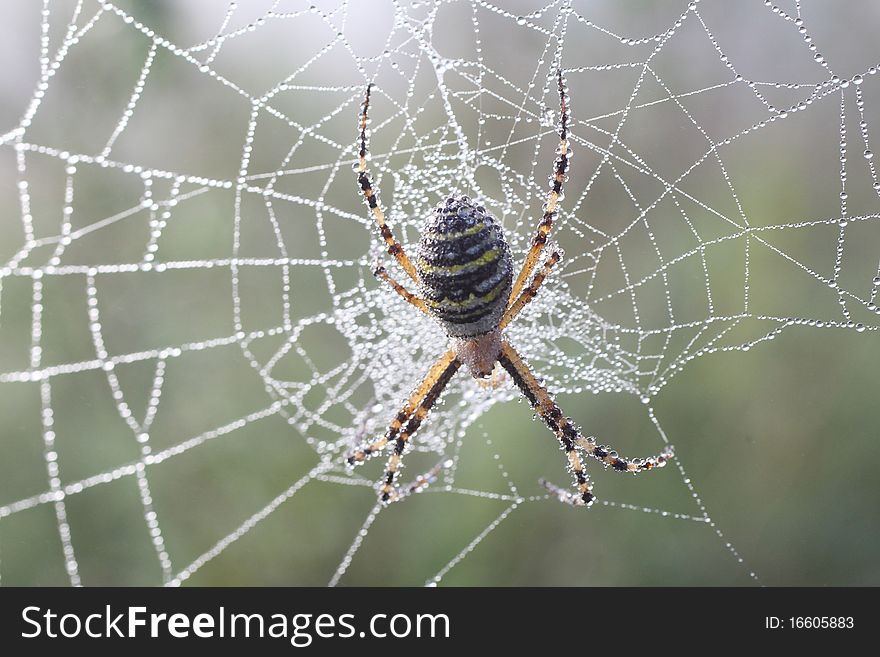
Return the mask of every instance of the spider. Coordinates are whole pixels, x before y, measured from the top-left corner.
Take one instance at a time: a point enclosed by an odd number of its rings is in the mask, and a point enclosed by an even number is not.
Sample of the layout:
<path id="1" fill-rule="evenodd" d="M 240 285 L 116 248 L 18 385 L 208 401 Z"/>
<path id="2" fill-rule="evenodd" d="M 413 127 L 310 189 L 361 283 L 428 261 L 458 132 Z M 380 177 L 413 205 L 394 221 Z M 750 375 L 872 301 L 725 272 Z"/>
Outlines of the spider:
<path id="1" fill-rule="evenodd" d="M 523 264 L 515 280 L 510 250 L 499 223 L 485 208 L 465 196 L 447 198 L 426 221 L 413 264 L 386 221 L 366 169 L 367 145 L 366 127 L 372 84 L 368 85 L 359 119 L 359 145 L 358 184 L 390 253 L 416 286 L 421 296 L 416 296 L 391 277 L 382 264 L 373 273 L 418 310 L 438 320 L 451 340 L 448 350 L 439 357 L 410 395 L 382 437 L 351 452 L 346 462 L 353 467 L 393 444 L 378 491 L 381 502 L 387 505 L 430 483 L 437 468 L 402 490 L 397 481 L 406 446 L 461 365 L 477 380 L 490 376 L 498 361 L 546 425 L 556 435 L 574 482 L 575 492 L 569 492 L 542 479 L 541 485 L 563 502 L 576 506 L 589 506 L 596 500 L 582 461 L 586 455 L 619 472 L 637 473 L 665 465 L 672 456 L 671 447 L 661 454 L 645 459 L 626 459 L 591 436 L 584 436 L 576 425 L 564 415 L 546 389 L 502 332 L 534 297 L 551 270 L 561 259 L 561 251 L 550 242 L 549 255 L 528 283 L 549 239 L 571 156 L 568 142 L 569 102 L 562 70 L 556 72 L 561 107 L 558 148 L 550 189 L 537 230 Z"/>

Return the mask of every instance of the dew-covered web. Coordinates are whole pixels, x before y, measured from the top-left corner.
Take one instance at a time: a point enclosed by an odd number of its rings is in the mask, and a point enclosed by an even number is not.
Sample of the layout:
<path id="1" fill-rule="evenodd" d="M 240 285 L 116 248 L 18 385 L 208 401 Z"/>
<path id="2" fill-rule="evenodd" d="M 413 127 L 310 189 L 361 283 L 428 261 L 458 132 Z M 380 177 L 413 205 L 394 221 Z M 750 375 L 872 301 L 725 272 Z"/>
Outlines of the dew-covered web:
<path id="1" fill-rule="evenodd" d="M 795 327 L 877 335 L 879 179 L 871 149 L 879 52 L 847 50 L 823 22 L 830 14 L 799 3 L 666 2 L 650 11 L 592 2 L 321 2 L 155 3 L 46 0 L 13 8 L 3 36 L 28 96 L 5 98 L 2 156 L 3 210 L 0 316 L 3 480 L 0 489 L 0 581 L 16 581 L 22 544 L 34 539 L 54 545 L 41 566 L 63 569 L 72 585 L 100 583 L 91 538 L 94 519 L 119 496 L 118 481 L 135 482 L 138 503 L 112 519 L 116 529 L 131 528 L 150 546 L 122 549 L 154 563 L 155 583 L 183 584 L 307 494 L 310 503 L 347 487 L 361 510 L 338 534 L 329 584 L 344 583 L 362 563 L 357 558 L 382 516 L 432 497 L 432 511 L 456 512 L 461 499 L 482 498 L 495 504 L 491 519 L 468 531 L 431 571 L 404 574 L 409 583 L 441 584 L 495 531 L 532 506 L 562 514 L 573 524 L 592 513 L 639 513 L 700 527 L 746 580 L 761 581 L 716 521 L 687 469 L 688 453 L 634 482 L 670 480 L 685 493 L 666 506 L 637 491 L 625 499 L 602 494 L 610 474 L 594 473 L 599 505 L 590 511 L 559 510 L 535 481 L 537 473 L 565 486 L 570 482 L 552 436 L 535 423 L 530 449 L 558 457 L 557 469 L 519 476 L 499 453 L 503 439 L 483 417 L 499 404 L 528 418 L 513 384 L 501 375 L 492 388 L 459 375 L 417 435 L 404 480 L 442 462 L 436 483 L 387 509 L 373 504 L 377 467 L 346 470 L 343 456 L 355 444 L 379 434 L 445 342 L 441 329 L 372 279 L 373 262 L 388 259 L 354 182 L 355 122 L 366 82 L 374 81 L 370 167 L 391 224 L 405 246 L 416 243 L 422 219 L 450 192 L 475 196 L 501 220 L 518 262 L 527 248 L 546 192 L 558 115 L 553 73 L 563 67 L 572 97 L 572 171 L 554 235 L 566 257 L 539 295 L 507 333 L 569 414 L 578 417 L 577 401 L 598 392 L 639 399 L 646 429 L 637 446 L 622 435 L 598 436 L 627 454 L 657 452 L 678 437 L 665 433 L 654 402 L 694 362 L 712 354 L 774 348 Z M 201 499 L 198 523 L 167 520 L 199 494 L 168 491 L 192 479 L 229 477 L 209 445 L 289 455 L 295 465 L 260 488 Z M 754 197 L 805 197 L 814 200 L 781 215 L 769 212 Z M 42 511 L 52 516 L 54 539 L 17 520 Z M 483 479 L 468 474 L 468 456 L 481 452 L 492 460 Z M 269 569 L 252 543 L 235 558 Z M 777 160 L 748 157 L 766 143 L 783 152 Z M 259 482 L 265 475 L 256 467 L 236 476 Z M 293 531 L 286 544 L 318 540 Z M 431 535 L 431 522 L 406 530 Z M 773 178 L 790 161 L 794 174 Z M 261 446 L 266 434 L 281 445 Z M 331 525 L 333 508 L 319 511 Z"/>

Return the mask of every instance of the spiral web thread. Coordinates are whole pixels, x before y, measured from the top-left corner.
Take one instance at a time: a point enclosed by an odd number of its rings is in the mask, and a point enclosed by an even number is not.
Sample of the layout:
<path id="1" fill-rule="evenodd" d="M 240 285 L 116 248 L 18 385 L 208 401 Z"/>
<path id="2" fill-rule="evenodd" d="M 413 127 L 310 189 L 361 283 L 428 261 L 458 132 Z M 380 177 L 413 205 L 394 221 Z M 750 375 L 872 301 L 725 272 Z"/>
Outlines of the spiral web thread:
<path id="1" fill-rule="evenodd" d="M 279 1 L 260 4 L 260 13 L 232 2 L 221 16 L 206 16 L 214 36 L 191 46 L 176 42 L 117 3 L 82 0 L 60 7 L 46 0 L 42 7 L 38 83 L 18 123 L 0 137 L 0 151 L 14 162 L 20 241 L 0 269 L 0 285 L 30 281 L 30 339 L 25 366 L 0 371 L 0 386 L 39 386 L 41 435 L 46 474 L 45 491 L 0 505 L 0 533 L 5 519 L 43 505 L 53 507 L 70 584 L 84 584 L 78 567 L 77 526 L 67 521 L 69 499 L 122 478 L 136 479 L 146 523 L 165 584 L 180 585 L 314 481 L 364 488 L 366 496 L 375 482 L 343 467 L 343 454 L 355 443 L 382 430 L 443 339 L 440 330 L 371 279 L 371 268 L 382 249 L 353 183 L 354 121 L 366 81 L 376 81 L 372 166 L 389 219 L 405 245 L 416 241 L 421 217 L 451 191 L 479 197 L 503 222 L 515 255 L 525 251 L 543 195 L 555 125 L 553 70 L 564 67 L 573 101 L 572 144 L 576 155 L 555 238 L 567 249 L 562 267 L 508 333 L 555 393 L 617 392 L 640 396 L 659 445 L 668 442 L 650 401 L 693 360 L 719 351 L 744 351 L 802 325 L 865 332 L 878 331 L 876 298 L 880 272 L 859 280 L 846 279 L 848 227 L 876 222 L 880 215 L 848 209 L 848 174 L 869 176 L 876 202 L 880 187 L 870 147 L 871 116 L 862 90 L 874 83 L 875 61 L 855 73 L 838 76 L 811 36 L 799 3 L 755 5 L 750 20 L 773 22 L 796 37 L 800 50 L 789 55 L 811 66 L 812 76 L 783 82 L 748 79 L 715 36 L 702 2 L 682 3 L 661 33 L 639 36 L 619 34 L 582 9 L 560 0 L 517 14 L 490 2 L 393 4 L 394 20 L 370 37 L 383 45 L 379 55 L 359 55 L 349 36 L 374 27 L 351 25 L 349 2 L 312 7 Z M 293 439 L 313 450 L 318 463 L 188 564 L 173 559 L 153 497 L 151 471 L 214 440 L 235 441 L 237 432 L 273 417 L 284 418 Z M 831 103 L 839 104 L 839 212 L 836 216 L 755 223 L 744 208 L 725 163 L 725 149 Z M 137 116 L 160 63 L 169 59 L 251 109 L 245 123 L 223 138 L 242 143 L 235 173 L 223 178 L 160 168 L 114 154 Z M 217 269 L 229 275 L 232 324 L 203 339 L 132 351 L 111 349 L 102 317 L 102 286 L 117 277 L 140 272 L 156 277 Z M 108 26 L 143 44 L 143 62 L 117 123 L 106 127 L 106 139 L 98 149 L 84 152 L 32 139 L 32 127 L 67 61 Z M 166 368 L 200 351 L 239 349 L 265 387 L 266 405 L 167 446 L 154 448 L 153 422 L 162 412 Z M 489 391 L 460 376 L 446 394 L 457 401 L 436 410 L 418 436 L 416 449 L 449 461 L 426 495 L 478 496 L 503 502 L 503 511 L 425 582 L 437 583 L 522 505 L 549 503 L 546 495 L 525 495 L 498 461 L 507 492 L 460 487 L 455 476 L 465 435 L 494 404 L 518 397 L 508 381 Z M 83 479 L 68 482 L 56 444 L 56 379 L 102 371 L 119 416 L 129 427 L 141 456 Z M 323 26 L 324 45 L 262 93 L 218 69 L 226 49 L 280 24 L 290 34 Z M 751 254 L 760 249 L 774 252 L 817 289 L 830 289 L 837 303 L 836 316 L 775 314 L 752 310 L 751 291 L 766 283 L 750 273 Z M 46 364 L 43 355 L 44 285 L 59 277 L 77 279 L 84 287 L 93 357 Z M 186 204 L 224 191 L 233 238 L 226 257 L 185 260 L 163 258 L 163 234 Z M 627 143 L 628 125 L 644 119 L 655 106 L 676 109 L 700 155 L 674 175 Z M 654 64 L 681 40 L 703 40 L 719 63 L 716 82 L 673 91 Z M 730 89 L 758 101 L 760 117 L 727 134 L 710 134 L 689 110 L 690 100 Z M 105 217 L 75 217 L 82 173 L 126 178 L 141 190 L 128 207 Z M 758 580 L 716 524 L 678 459 L 672 463 L 694 504 L 683 510 L 599 500 L 608 506 L 703 524 L 751 577 Z M 249 327 L 241 276 L 253 269 L 272 270 L 280 282 L 277 325 Z M 544 45 L 528 53 L 533 65 L 516 76 L 503 75 L 488 62 L 485 25 Z M 64 171 L 62 214 L 50 232 L 36 227 L 31 198 L 57 190 L 36 189 L 31 170 L 35 161 L 54 163 Z M 85 263 L 65 256 L 71 245 L 122 225 L 133 226 L 121 239 L 140 245 L 142 257 L 121 263 L 109 257 Z M 832 261 L 821 271 L 774 243 L 775 234 L 833 227 Z M 623 77 L 630 89 L 613 111 L 590 115 L 581 78 L 590 72 Z M 743 282 L 734 305 L 712 288 L 712 249 L 736 242 Z M 593 187 L 608 180 L 629 199 L 628 223 L 609 229 L 587 206 Z M 138 361 L 153 366 L 151 391 L 142 420 L 130 405 L 116 371 Z M 690 318 L 676 308 L 675 268 L 695 261 L 701 273 L 702 314 Z M 438 20 L 452 3 L 463 9 L 470 56 L 441 55 Z M 315 327 L 341 335 L 351 352 L 328 369 L 313 362 L 306 334 Z M 301 313 L 291 282 L 307 270 L 321 273 L 328 310 Z M 280 124 L 291 148 L 270 168 L 256 165 L 263 125 Z M 376 505 L 340 557 L 331 585 L 343 579 L 378 514 L 394 512 Z M 302 119 L 283 98 L 300 92 L 331 101 L 318 118 Z M 319 246 L 309 258 L 292 254 L 290 220 L 307 226 Z M 241 248 L 243 225 L 263 221 L 271 233 L 258 256 Z M 721 210 L 687 184 L 689 175 L 712 168 L 711 190 L 729 201 Z M 573 44 L 593 40 L 616 47 L 607 64 L 578 58 Z M 657 232 L 670 222 L 692 234 L 692 246 L 670 253 Z M 313 84 L 311 72 L 332 54 L 347 65 L 339 84 L 322 72 L 323 84 Z M 364 238 L 357 257 L 335 256 L 340 225 Z M 277 374 L 280 362 L 296 356 L 309 374 L 294 380 Z M 660 310 L 644 308 L 640 292 L 651 285 L 663 301 Z M 695 212 L 716 222 L 721 234 L 703 238 Z M 636 233 L 647 238 L 647 251 L 635 256 L 626 238 Z M 325 155 L 304 165 L 297 155 L 315 143 Z M 300 177 L 309 180 L 310 194 L 284 191 Z M 0 323 L 19 311 L 0 296 Z M 778 106 L 769 100 L 781 88 L 793 101 Z M 603 311 L 603 303 L 623 300 L 626 311 Z M 576 354 L 554 346 L 565 339 L 577 343 Z M 420 117 L 433 111 L 444 118 L 432 126 Z M 279 345 L 269 356 L 258 346 L 268 339 Z M 499 182 L 492 190 L 482 183 L 488 170 Z M 532 151 L 530 166 L 510 154 Z M 619 283 L 606 283 L 607 265 Z"/>

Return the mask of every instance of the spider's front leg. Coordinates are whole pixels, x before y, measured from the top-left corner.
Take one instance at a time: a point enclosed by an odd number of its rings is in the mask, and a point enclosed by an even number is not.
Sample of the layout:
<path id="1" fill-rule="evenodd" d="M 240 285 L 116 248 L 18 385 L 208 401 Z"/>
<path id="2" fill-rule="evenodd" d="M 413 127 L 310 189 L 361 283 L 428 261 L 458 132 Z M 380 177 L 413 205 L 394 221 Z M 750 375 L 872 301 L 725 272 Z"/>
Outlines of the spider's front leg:
<path id="1" fill-rule="evenodd" d="M 388 248 L 388 252 L 395 258 L 410 278 L 415 282 L 419 282 L 418 274 L 415 267 L 406 254 L 402 246 L 396 239 L 386 221 L 375 191 L 372 186 L 366 167 L 366 161 L 368 150 L 366 129 L 368 121 L 368 112 L 373 84 L 368 84 L 358 124 L 359 130 L 359 140 L 357 181 L 365 200 L 379 227 L 381 236 Z"/>
<path id="2" fill-rule="evenodd" d="M 557 70 L 558 89 L 560 98 L 560 124 L 559 135 L 560 139 L 553 174 L 550 179 L 551 187 L 544 205 L 544 212 L 521 269 L 512 287 L 509 299 L 509 303 L 513 304 L 520 294 L 528 279 L 537 264 L 541 254 L 549 238 L 557 211 L 558 203 L 562 196 L 562 188 L 567 176 L 568 165 L 571 155 L 568 137 L 569 111 L 569 99 L 566 93 L 565 81 L 561 70 Z"/>
<path id="3" fill-rule="evenodd" d="M 558 496 L 561 501 L 576 505 L 589 505 L 595 500 L 589 480 L 584 472 L 579 456 L 579 452 L 592 457 L 620 472 L 636 473 L 664 466 L 673 455 L 671 445 L 659 455 L 644 459 L 625 459 L 606 446 L 596 445 L 595 438 L 585 437 L 569 418 L 564 416 L 546 389 L 537 379 L 513 347 L 505 340 L 502 344 L 499 360 L 547 426 L 555 433 L 567 455 L 570 469 L 574 476 L 578 495 L 566 494 L 557 487 L 542 481 L 542 485 Z"/>

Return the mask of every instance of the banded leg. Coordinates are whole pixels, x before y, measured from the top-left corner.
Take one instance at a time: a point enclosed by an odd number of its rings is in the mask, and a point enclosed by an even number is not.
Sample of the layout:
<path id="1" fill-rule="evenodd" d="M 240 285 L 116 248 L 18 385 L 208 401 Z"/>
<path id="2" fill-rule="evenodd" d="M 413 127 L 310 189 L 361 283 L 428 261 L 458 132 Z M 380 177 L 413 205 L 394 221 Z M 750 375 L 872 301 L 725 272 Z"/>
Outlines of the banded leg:
<path id="1" fill-rule="evenodd" d="M 637 473 L 659 467 L 663 467 L 673 455 L 671 447 L 659 455 L 644 459 L 626 459 L 621 457 L 607 446 L 597 445 L 594 437 L 585 437 L 569 418 L 565 417 L 545 388 L 538 381 L 516 351 L 508 342 L 503 341 L 499 361 L 511 375 L 517 385 L 541 417 L 545 424 L 556 434 L 568 455 L 575 451 L 579 451 L 600 461 L 606 466 L 611 466 L 615 471 Z M 579 494 L 581 501 L 576 504 L 589 504 L 595 498 L 590 492 L 588 479 L 585 486 L 575 467 L 580 462 L 569 456 L 569 463 L 575 476 Z M 557 492 L 557 488 L 551 487 L 552 492 Z"/>
<path id="2" fill-rule="evenodd" d="M 374 270 L 374 275 L 381 280 L 387 283 L 402 297 L 408 302 L 417 308 L 422 312 L 426 314 L 430 314 L 425 302 L 423 299 L 417 297 L 408 291 L 400 284 L 389 275 L 383 265 L 377 265 Z"/>
<path id="3" fill-rule="evenodd" d="M 400 468 L 403 454 L 410 438 L 418 429 L 430 410 L 461 365 L 460 361 L 454 358 L 436 379 L 424 398 L 415 409 L 405 427 L 399 434 L 395 442 L 393 450 L 388 460 L 383 479 L 379 486 L 380 499 L 384 504 L 396 501 L 399 497 L 396 481 Z"/>
<path id="4" fill-rule="evenodd" d="M 381 450 L 391 441 L 395 440 L 404 422 L 408 420 L 417 406 L 423 401 L 436 382 L 455 359 L 455 351 L 449 350 L 436 361 L 420 384 L 415 388 L 403 406 L 389 426 L 383 437 L 352 452 L 347 458 L 347 463 L 352 466 L 360 464 Z"/>
<path id="5" fill-rule="evenodd" d="M 544 213 L 521 270 L 512 288 L 508 303 L 513 303 L 519 295 L 537 263 L 551 231 L 559 200 L 562 194 L 562 186 L 565 181 L 570 157 L 568 139 L 569 106 L 562 72 L 560 68 L 557 73 L 561 109 L 560 128 L 559 134 L 560 138 L 550 190 L 544 208 Z"/>
<path id="6" fill-rule="evenodd" d="M 522 310 L 536 295 L 540 287 L 554 266 L 558 263 L 561 258 L 561 252 L 557 249 L 553 249 L 550 255 L 544 263 L 541 269 L 535 274 L 530 285 L 525 288 L 520 295 L 506 310 L 498 326 L 499 330 L 504 329 Z"/>
<path id="7" fill-rule="evenodd" d="M 377 196 L 373 189 L 366 169 L 367 143 L 366 131 L 367 121 L 367 114 L 369 107 L 372 84 L 368 84 L 359 120 L 360 133 L 359 137 L 360 145 L 359 152 L 358 175 L 357 180 L 366 201 L 379 227 L 381 236 L 387 245 L 389 254 L 395 257 L 398 262 L 410 278 L 415 282 L 420 282 L 415 268 L 404 251 L 400 243 L 395 239 L 390 228 L 386 223 L 384 214 L 378 202 Z"/>
<path id="8" fill-rule="evenodd" d="M 616 471 L 636 474 L 659 467 L 664 467 L 668 461 L 674 457 L 674 450 L 672 445 L 667 445 L 665 451 L 659 454 L 645 458 L 638 458 L 628 459 L 620 457 L 618 453 L 609 446 L 596 444 L 596 439 L 592 436 L 585 436 L 580 435 L 575 443 L 588 455 L 601 462 L 606 468 L 610 466 Z"/>
<path id="9" fill-rule="evenodd" d="M 569 419 L 563 416 L 561 411 L 544 387 L 540 384 L 514 348 L 505 340 L 502 344 L 499 362 L 509 373 L 515 382 L 548 427 L 555 433 L 568 460 L 568 467 L 573 476 L 577 494 L 559 498 L 577 506 L 590 506 L 596 498 L 592 493 L 592 486 L 580 458 L 578 446 L 576 442 L 579 432 L 574 428 Z"/>
<path id="10" fill-rule="evenodd" d="M 412 481 L 401 488 L 397 498 L 398 501 L 409 495 L 421 492 L 437 480 L 438 475 L 442 469 L 451 467 L 453 462 L 446 459 L 439 462 L 428 471 L 421 474 Z"/>
<path id="11" fill-rule="evenodd" d="M 591 506 L 595 498 L 588 502 L 584 502 L 582 497 L 571 491 L 556 485 L 540 477 L 538 483 L 561 502 L 573 506 Z"/>

